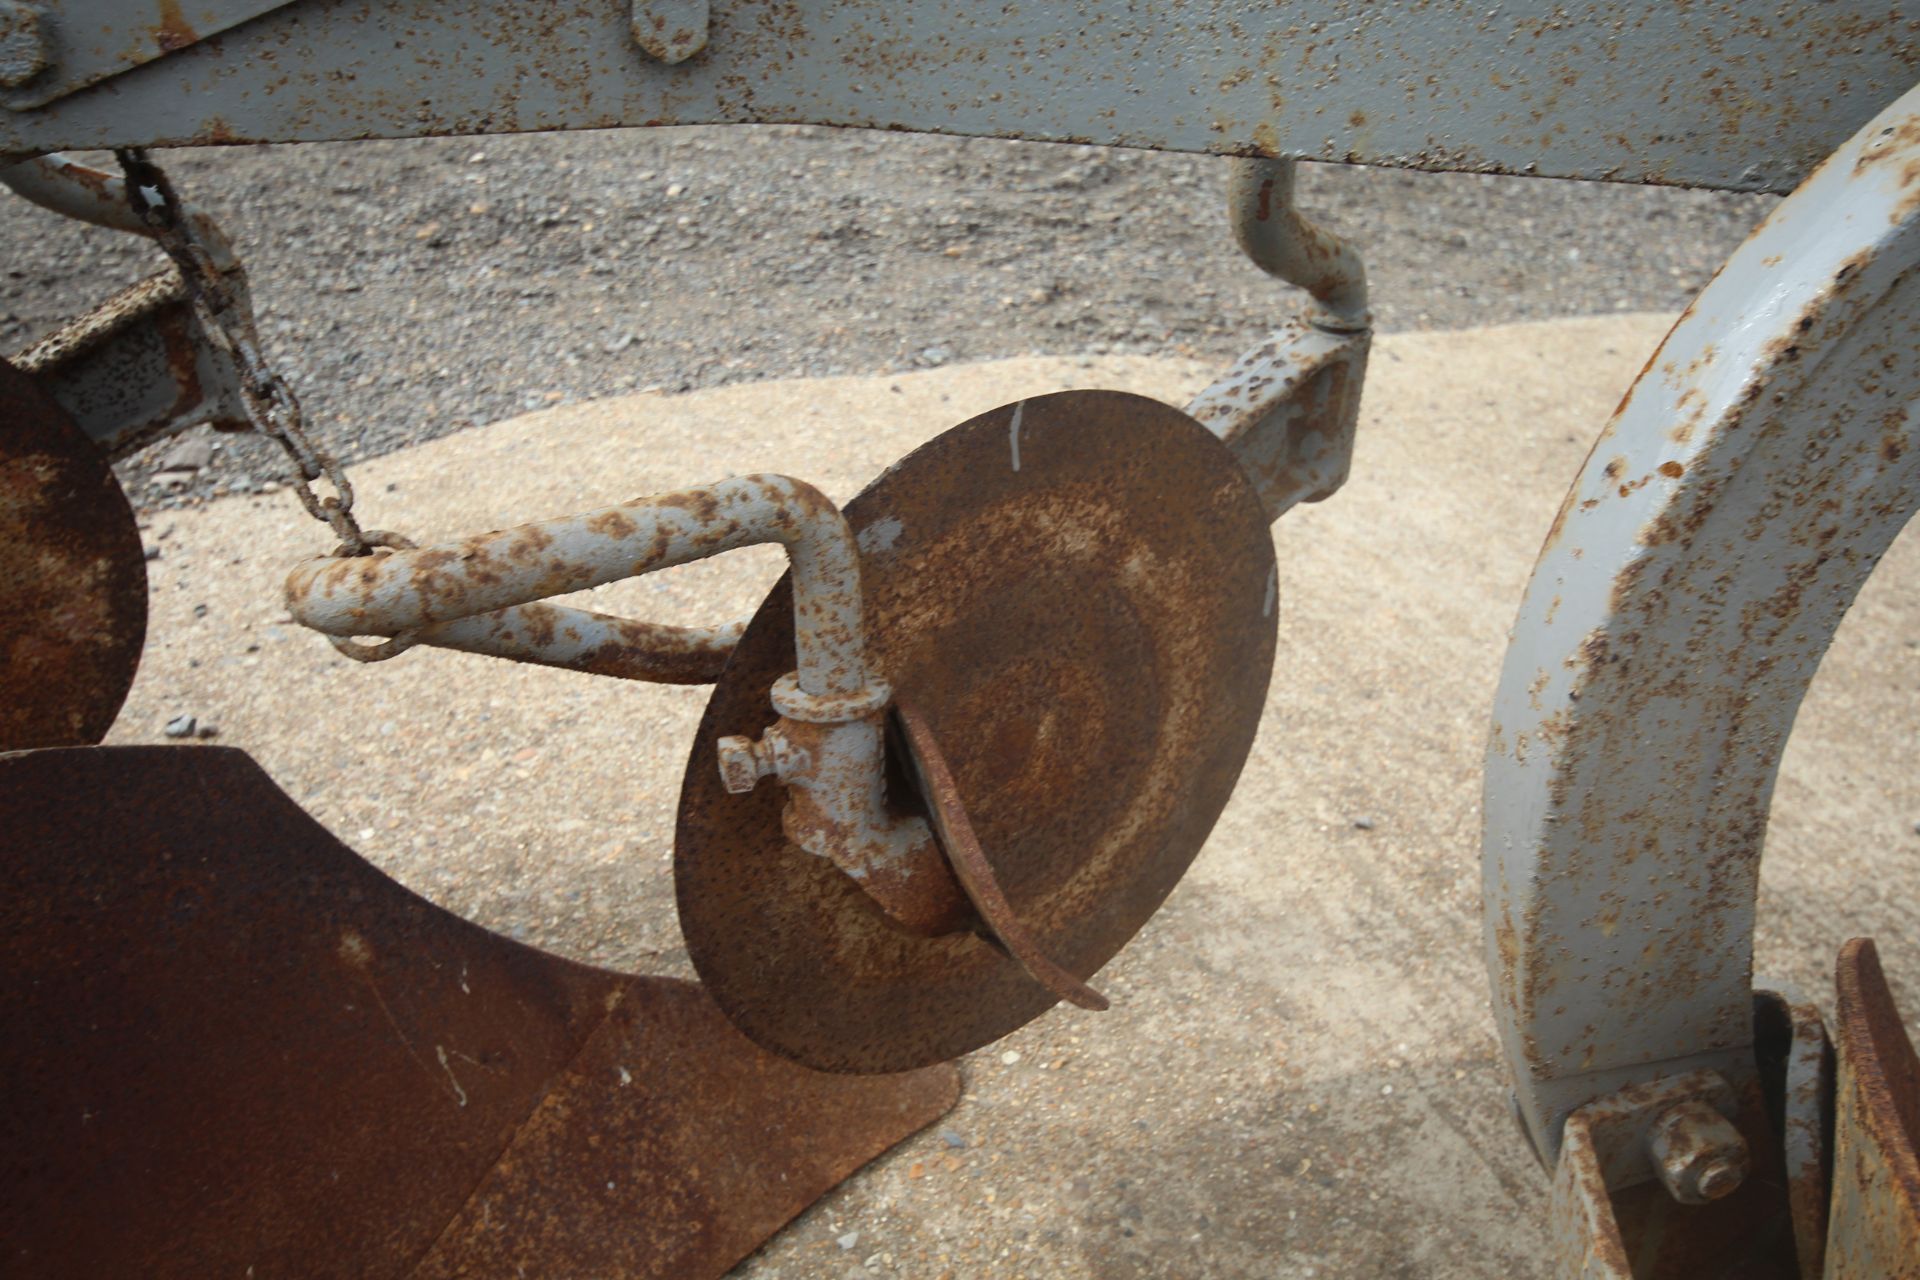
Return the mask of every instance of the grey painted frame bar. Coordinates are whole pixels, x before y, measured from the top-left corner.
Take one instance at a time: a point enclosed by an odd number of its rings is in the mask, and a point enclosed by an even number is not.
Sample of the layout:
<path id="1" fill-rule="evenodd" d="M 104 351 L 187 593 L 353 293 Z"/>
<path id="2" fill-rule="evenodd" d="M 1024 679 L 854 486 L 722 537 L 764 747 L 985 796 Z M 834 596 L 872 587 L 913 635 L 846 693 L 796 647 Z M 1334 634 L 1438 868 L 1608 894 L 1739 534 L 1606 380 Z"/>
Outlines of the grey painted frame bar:
<path id="1" fill-rule="evenodd" d="M 274 142 L 726 122 L 797 122 L 1376 164 L 1783 192 L 1920 75 L 1920 13 L 1909 0 L 1691 0 L 1398 4 L 1351 0 L 1113 0 L 1096 4 L 951 0 L 738 0 L 713 6 L 707 47 L 673 67 L 647 56 L 633 40 L 629 0 L 300 0 L 34 109 L 0 112 L 0 155 L 110 146 Z"/>

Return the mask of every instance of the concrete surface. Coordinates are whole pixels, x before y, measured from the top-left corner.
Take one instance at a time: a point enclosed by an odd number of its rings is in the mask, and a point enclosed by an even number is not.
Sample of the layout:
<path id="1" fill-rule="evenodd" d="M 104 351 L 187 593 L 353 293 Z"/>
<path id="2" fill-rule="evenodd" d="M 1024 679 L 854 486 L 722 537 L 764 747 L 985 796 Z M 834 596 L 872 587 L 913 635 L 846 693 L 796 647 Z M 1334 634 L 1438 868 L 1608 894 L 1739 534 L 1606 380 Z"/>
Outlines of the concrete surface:
<path id="1" fill-rule="evenodd" d="M 966 1061 L 967 1092 L 958 1109 L 817 1205 L 741 1269 L 747 1277 L 1530 1277 L 1543 1275 L 1545 1184 L 1509 1122 L 1477 942 L 1478 767 L 1503 639 L 1537 545 L 1589 442 L 1666 327 L 1666 317 L 1637 315 L 1386 338 L 1374 357 L 1352 483 L 1332 501 L 1287 515 L 1277 527 L 1283 587 L 1280 650 L 1264 723 L 1241 786 L 1208 846 L 1160 916 L 1099 976 L 1111 1013 L 1059 1010 Z M 668 867 L 675 787 L 705 691 L 638 686 L 423 650 L 378 667 L 353 666 L 286 621 L 278 586 L 292 561 L 326 548 L 324 533 L 280 493 L 152 517 L 154 615 L 147 663 L 112 741 L 155 741 L 179 713 L 217 724 L 219 742 L 247 747 L 313 813 L 393 875 L 447 906 L 515 936 L 597 963 L 684 975 Z M 784 469 L 843 499 L 911 445 L 996 404 L 1065 386 L 1119 386 L 1180 403 L 1209 373 L 1192 360 L 1030 358 L 878 378 L 788 381 L 568 407 L 461 433 L 356 468 L 367 520 L 423 541 L 576 510 L 734 472 Z M 1920 987 L 1915 858 L 1920 797 L 1906 762 L 1920 688 L 1920 552 L 1906 540 L 1886 559 L 1815 685 L 1780 784 L 1763 901 L 1762 968 L 1827 996 L 1834 952 L 1846 936 L 1877 933 L 1909 1010 Z M 749 607 L 778 570 L 778 553 L 763 549 L 596 593 L 596 606 L 676 621 L 730 616 Z"/>

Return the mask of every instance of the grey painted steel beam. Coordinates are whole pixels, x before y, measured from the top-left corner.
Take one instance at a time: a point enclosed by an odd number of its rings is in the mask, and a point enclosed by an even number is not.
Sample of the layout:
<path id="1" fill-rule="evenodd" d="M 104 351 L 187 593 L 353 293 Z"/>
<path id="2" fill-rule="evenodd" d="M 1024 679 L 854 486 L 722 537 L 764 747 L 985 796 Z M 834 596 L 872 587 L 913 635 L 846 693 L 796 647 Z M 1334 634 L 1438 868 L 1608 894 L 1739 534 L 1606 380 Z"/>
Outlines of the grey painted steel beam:
<path id="1" fill-rule="evenodd" d="M 1839 621 L 1874 564 L 1920 502 L 1920 91 L 1911 92 L 1854 136 L 1763 224 L 1683 315 L 1595 445 L 1547 537 L 1516 621 L 1497 695 L 1486 771 L 1483 864 L 1486 956 L 1521 1115 L 1543 1156 L 1553 1159 L 1568 1112 L 1624 1086 L 1705 1067 L 1738 1081 L 1752 1074 L 1752 939 L 1759 866 L 1775 772 L 1799 703 Z"/>
<path id="2" fill-rule="evenodd" d="M 801 122 L 1462 170 L 1784 191 L 1875 112 L 1920 78 L 1920 14 L 1908 0 L 1522 3 L 1380 4 L 1365 0 L 1220 0 L 978 4 L 960 0 L 737 0 L 713 5 L 706 49 L 672 67 L 636 47 L 627 0 L 302 0 L 32 110 L 0 112 L 0 154 L 115 146 L 313 140 L 723 122 Z"/>

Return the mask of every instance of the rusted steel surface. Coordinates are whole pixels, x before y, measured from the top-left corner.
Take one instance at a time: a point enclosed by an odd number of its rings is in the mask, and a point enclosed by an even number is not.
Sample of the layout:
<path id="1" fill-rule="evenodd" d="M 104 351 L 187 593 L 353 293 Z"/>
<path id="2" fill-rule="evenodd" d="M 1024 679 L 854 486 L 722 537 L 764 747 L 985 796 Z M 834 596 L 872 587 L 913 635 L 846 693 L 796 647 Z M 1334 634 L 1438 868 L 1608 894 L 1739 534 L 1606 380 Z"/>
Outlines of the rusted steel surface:
<path id="1" fill-rule="evenodd" d="M 1304 319 L 1294 319 L 1244 355 L 1189 403 L 1186 411 L 1221 438 L 1234 453 L 1260 493 L 1270 519 L 1275 519 L 1298 503 L 1324 500 L 1338 490 L 1348 477 L 1371 332 L 1332 333 Z"/>
<path id="2" fill-rule="evenodd" d="M 607 625 L 577 611 L 524 611 L 524 605 L 760 543 L 776 542 L 787 549 L 801 593 L 794 649 L 801 686 L 808 694 L 864 696 L 868 683 L 863 641 L 857 553 L 838 510 L 813 487 L 783 476 L 755 475 L 650 497 L 578 516 L 531 523 L 434 547 L 315 559 L 295 568 L 286 581 L 286 603 L 296 621 L 338 639 L 369 635 L 399 637 L 411 643 L 433 643 L 439 626 L 455 622 L 453 647 L 521 658 L 545 652 L 553 665 L 589 665 L 601 648 L 593 640 Z M 714 632 L 661 627 L 651 632 L 661 640 L 663 667 L 693 653 L 705 665 L 719 642 Z"/>
<path id="3" fill-rule="evenodd" d="M 941 851 L 917 797 L 895 777 L 886 742 L 886 705 L 892 690 L 883 682 L 872 683 L 869 697 L 851 706 L 844 697 L 817 699 L 804 696 L 792 673 L 773 682 L 769 701 L 781 718 L 755 743 L 741 736 L 723 736 L 715 744 L 723 787 L 735 795 L 753 789 L 737 785 L 731 755 L 745 742 L 756 760 L 786 790 L 781 829 L 792 846 L 831 863 L 856 882 L 893 923 L 923 935 L 938 935 L 965 926 L 974 914 L 959 879 Z"/>
<path id="4" fill-rule="evenodd" d="M 196 43 L 254 17 L 285 6 L 290 0 L 19 0 L 35 9 L 44 46 L 44 69 L 0 96 L 0 102 L 15 112 L 37 107 Z"/>
<path id="5" fill-rule="evenodd" d="M 506 0 L 304 0 L 30 112 L 0 112 L 0 152 L 31 153 L 92 147 L 307 140 L 721 122 L 803 122 L 1390 165 L 1783 191 L 1920 75 L 1920 17 L 1894 0 L 1674 3 L 1669 0 L 1592 0 L 1560 6 L 1383 5 L 1364 0 L 1309 0 L 1264 8 L 1230 0 L 1147 0 L 1117 5 L 982 6 L 957 0 L 735 0 L 713 3 L 704 52 L 674 67 L 634 48 L 631 9 L 619 0 L 530 5 Z"/>
<path id="6" fill-rule="evenodd" d="M 711 627 L 666 625 L 543 603 L 534 603 L 424 627 L 413 633 L 417 643 L 617 678 L 676 684 L 707 684 L 718 676 L 745 626 L 745 621 Z"/>
<path id="7" fill-rule="evenodd" d="M 29 375 L 0 360 L 0 617 L 0 750 L 94 743 L 106 735 L 130 687 L 141 656 L 147 617 L 147 580 L 143 546 L 133 513 L 101 451 Z"/>
<path id="8" fill-rule="evenodd" d="M 1035 981 L 1061 999 L 1087 1010 L 1102 1011 L 1110 1006 L 1105 997 L 1048 958 L 1010 905 L 967 817 L 951 769 L 930 729 L 908 700 L 899 701 L 897 711 L 920 790 L 953 871 L 987 931 L 986 936 L 1001 945 Z"/>
<path id="9" fill-rule="evenodd" d="M 1270 275 L 1306 290 L 1317 306 L 1307 317 L 1317 326 L 1339 333 L 1366 329 L 1371 323 L 1364 266 L 1355 247 L 1301 215 L 1295 204 L 1296 165 L 1290 161 L 1243 159 L 1233 163 L 1228 190 L 1229 221 L 1237 243 L 1251 260 Z"/>
<path id="10" fill-rule="evenodd" d="M 26 200 L 64 216 L 105 228 L 150 237 L 153 232 L 141 221 L 130 204 L 124 179 L 64 155 L 56 154 L 41 156 L 0 169 L 0 182 Z M 196 240 L 206 247 L 213 268 L 222 272 L 234 272 L 239 265 L 230 242 L 218 224 L 203 211 L 188 205 L 181 214 L 192 227 Z"/>
<path id="11" fill-rule="evenodd" d="M 1229 219 L 1240 246 L 1263 271 L 1307 291 L 1312 305 L 1241 357 L 1187 406 L 1187 412 L 1228 444 L 1259 490 L 1271 520 L 1300 502 L 1324 500 L 1338 490 L 1348 476 L 1371 335 L 1364 268 L 1357 250 L 1300 215 L 1293 203 L 1295 165 L 1290 162 L 1244 160 L 1236 163 L 1229 187 Z"/>
<path id="12" fill-rule="evenodd" d="M 840 1177 L 948 1109 L 958 1090 L 950 1067 L 877 1081 L 811 1074 L 752 1048 L 690 984 L 593 970 L 522 946 L 447 914 L 393 882 L 331 838 L 239 751 L 178 747 L 49 750 L 0 759 L 0 940 L 8 982 L 0 986 L 0 1066 L 10 1097 L 0 1136 L 0 1270 L 37 1276 L 470 1275 L 718 1276 Z"/>
<path id="13" fill-rule="evenodd" d="M 1486 770 L 1483 849 L 1484 938 L 1497 1018 L 1531 1139 L 1550 1160 L 1571 1109 L 1632 1082 L 1710 1067 L 1740 1086 L 1754 1073 L 1751 954 L 1758 869 L 1776 767 L 1801 696 L 1856 590 L 1920 500 L 1920 95 L 1912 93 L 1864 129 L 1775 211 L 1682 316 L 1600 437 L 1547 536 L 1513 630 L 1496 701 Z"/>
<path id="14" fill-rule="evenodd" d="M 859 540 L 874 669 L 922 714 L 951 765 L 958 793 L 1006 898 L 1043 953 L 1076 977 L 1089 978 L 1147 920 L 1186 869 L 1232 790 L 1258 721 L 1275 645 L 1275 561 L 1260 500 L 1227 449 L 1178 410 L 1119 392 L 1079 392 L 1035 398 L 979 416 L 907 455 L 845 509 Z M 827 1070 L 884 1071 L 951 1058 L 1000 1037 L 1042 1013 L 1055 1001 L 1011 956 L 969 931 L 929 938 L 892 925 L 849 876 L 787 840 L 776 788 L 729 795 L 713 762 L 716 739 L 759 736 L 774 718 L 769 690 L 791 664 L 790 594 L 781 584 L 750 625 L 704 714 L 683 783 L 675 861 L 680 920 L 696 967 L 734 1023 L 766 1047 Z"/>
<path id="15" fill-rule="evenodd" d="M 232 359 L 207 335 L 176 273 L 169 271 L 133 284 L 19 353 L 15 358 L 68 412 L 74 422 L 110 456 L 116 459 L 203 422 L 222 430 L 245 430 L 250 424 Z"/>
<path id="16" fill-rule="evenodd" d="M 1785 984 L 1770 983 L 1755 994 L 1756 1042 L 1762 1083 L 1770 1097 L 1777 1093 L 1783 1168 L 1801 1280 L 1819 1280 L 1823 1273 L 1831 1167 L 1834 1076 L 1833 1053 L 1818 1006 Z"/>
<path id="17" fill-rule="evenodd" d="M 1632 1265 L 1615 1216 L 1590 1117 L 1584 1108 L 1568 1117 L 1553 1181 L 1549 1211 L 1554 1274 L 1564 1280 L 1635 1280 Z"/>
<path id="18" fill-rule="evenodd" d="M 1753 1081 L 1737 1091 L 1711 1071 L 1694 1073 L 1630 1087 L 1579 1108 L 1567 1119 L 1554 1177 L 1549 1216 L 1556 1276 L 1587 1280 L 1797 1280 L 1794 1238 L 1780 1166 L 1781 1151 L 1760 1089 Z M 1694 1202 L 1678 1201 L 1664 1180 L 1652 1179 L 1652 1163 L 1664 1149 L 1661 1134 L 1688 1111 L 1702 1111 L 1737 1135 L 1744 1158 L 1750 1158 L 1756 1171 L 1717 1196 Z M 1709 1163 L 1720 1154 L 1707 1147 Z"/>
<path id="19" fill-rule="evenodd" d="M 1871 940 L 1855 938 L 1841 950 L 1837 975 L 1837 1014 L 1835 1028 L 1839 1067 L 1835 1112 L 1837 1138 L 1826 1275 L 1832 1280 L 1913 1280 L 1920 1275 L 1920 1059 L 1904 1027 Z"/>

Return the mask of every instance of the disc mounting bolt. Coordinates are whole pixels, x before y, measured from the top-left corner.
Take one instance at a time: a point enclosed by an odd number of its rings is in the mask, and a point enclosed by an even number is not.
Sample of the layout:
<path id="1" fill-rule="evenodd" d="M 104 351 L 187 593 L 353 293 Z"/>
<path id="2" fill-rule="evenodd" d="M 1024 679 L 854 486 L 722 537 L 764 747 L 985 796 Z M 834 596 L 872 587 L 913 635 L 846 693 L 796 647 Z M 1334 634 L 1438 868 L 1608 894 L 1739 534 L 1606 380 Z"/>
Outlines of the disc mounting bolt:
<path id="1" fill-rule="evenodd" d="M 716 747 L 719 767 L 724 789 L 731 794 L 745 794 L 753 791 L 759 779 L 776 774 L 774 738 L 770 735 L 759 741 L 740 735 L 723 736 L 717 740 Z"/>

